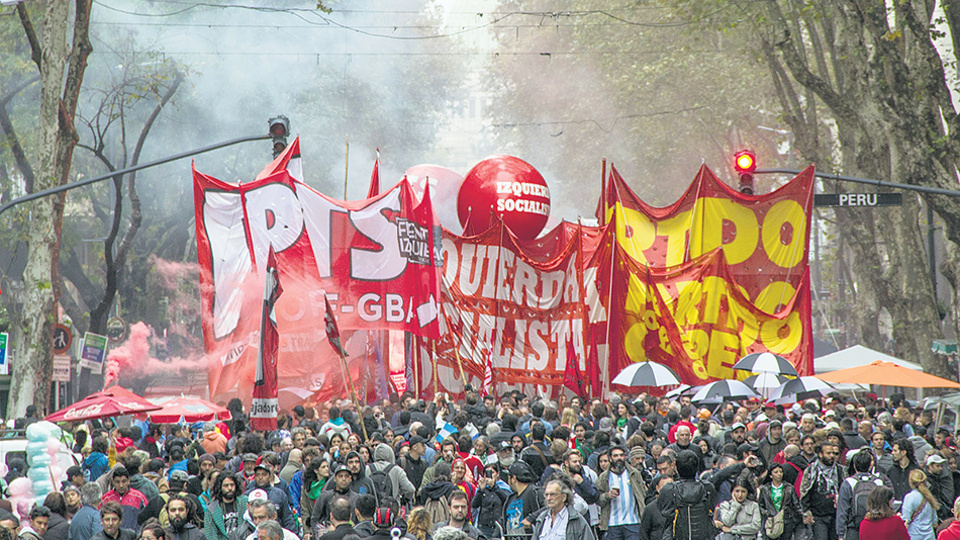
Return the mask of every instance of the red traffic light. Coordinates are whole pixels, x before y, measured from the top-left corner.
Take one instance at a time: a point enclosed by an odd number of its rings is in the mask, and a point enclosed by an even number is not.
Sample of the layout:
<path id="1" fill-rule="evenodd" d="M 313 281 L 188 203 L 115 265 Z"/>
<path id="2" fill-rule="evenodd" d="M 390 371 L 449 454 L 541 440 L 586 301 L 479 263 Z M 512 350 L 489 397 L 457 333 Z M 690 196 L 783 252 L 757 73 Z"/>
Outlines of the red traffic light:
<path id="1" fill-rule="evenodd" d="M 748 150 L 744 150 L 735 154 L 734 167 L 738 173 L 753 173 L 756 169 L 756 163 L 755 154 Z"/>

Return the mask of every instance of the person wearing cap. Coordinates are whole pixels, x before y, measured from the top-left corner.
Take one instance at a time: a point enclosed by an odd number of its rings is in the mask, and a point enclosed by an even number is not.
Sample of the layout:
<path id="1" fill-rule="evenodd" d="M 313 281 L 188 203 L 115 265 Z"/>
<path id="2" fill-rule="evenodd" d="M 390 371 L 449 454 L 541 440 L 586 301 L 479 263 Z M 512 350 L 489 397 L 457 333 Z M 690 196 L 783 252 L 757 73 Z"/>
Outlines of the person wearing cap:
<path id="1" fill-rule="evenodd" d="M 192 501 L 195 508 L 200 512 L 200 503 L 197 497 L 187 492 L 186 487 L 189 476 L 185 471 L 174 471 L 171 475 L 167 491 L 159 494 L 150 499 L 138 516 L 137 521 L 139 525 L 144 525 L 148 519 L 157 519 L 163 527 L 169 527 L 169 517 L 166 511 L 166 505 L 171 496 L 178 495 L 185 497 Z"/>
<path id="2" fill-rule="evenodd" d="M 267 456 L 266 456 L 254 467 L 254 478 L 252 483 L 248 484 L 246 491 L 248 495 L 255 489 L 259 489 L 266 492 L 269 500 L 275 505 L 281 525 L 288 530 L 294 531 L 298 530 L 289 500 L 289 496 L 286 490 L 274 485 L 274 475 L 270 465 L 267 462 Z"/>
<path id="3" fill-rule="evenodd" d="M 595 540 L 592 528 L 584 518 L 574 508 L 574 498 L 573 491 L 562 480 L 554 479 L 547 482 L 544 491 L 545 502 L 547 509 L 538 516 L 534 525 L 531 540 Z"/>
<path id="4" fill-rule="evenodd" d="M 82 467 L 76 465 L 69 467 L 66 471 L 67 480 L 63 484 L 64 489 L 68 485 L 73 485 L 79 488 L 83 486 L 86 481 Z"/>
<path id="5" fill-rule="evenodd" d="M 230 536 L 238 527 L 248 501 L 246 495 L 241 494 L 242 480 L 236 473 L 222 472 L 218 477 L 211 491 L 211 499 L 204 514 L 204 531 L 206 540 L 228 540 Z"/>
<path id="6" fill-rule="evenodd" d="M 625 540 L 636 538 L 639 534 L 640 519 L 643 511 L 646 494 L 646 486 L 641 471 L 630 466 L 627 462 L 627 453 L 623 447 L 613 446 L 610 452 L 610 468 L 597 476 L 596 488 L 600 495 L 598 503 L 600 507 L 599 529 L 605 532 L 604 538 L 610 540 Z"/>
<path id="7" fill-rule="evenodd" d="M 130 487 L 130 474 L 121 464 L 112 470 L 112 489 L 103 495 L 103 502 L 117 502 L 123 509 L 123 528 L 135 530 L 139 529 L 137 518 L 140 513 L 146 506 L 148 502 L 147 498 L 139 491 Z"/>
<path id="8" fill-rule="evenodd" d="M 241 467 L 239 471 L 247 484 L 253 482 L 255 473 L 255 469 L 259 461 L 259 456 L 255 453 L 250 452 L 242 454 Z"/>
<path id="9" fill-rule="evenodd" d="M 199 457 L 198 462 L 200 471 L 198 475 L 190 477 L 186 485 L 186 491 L 198 497 L 200 497 L 210 486 L 210 480 L 211 476 L 216 470 L 216 459 L 210 454 L 204 454 Z"/>
<path id="10" fill-rule="evenodd" d="M 316 535 L 321 525 L 325 525 L 330 516 L 331 506 L 334 500 L 338 498 L 346 498 L 350 503 L 352 507 L 358 495 L 355 491 L 351 490 L 351 485 L 353 481 L 353 475 L 347 465 L 341 465 L 333 471 L 333 482 L 327 482 L 325 488 L 321 493 L 310 513 L 309 521 L 306 525 L 307 529 Z M 325 489 L 332 485 L 332 489 Z"/>
<path id="11" fill-rule="evenodd" d="M 501 519 L 501 525 L 505 533 L 509 535 L 527 535 L 532 529 L 532 521 L 528 520 L 528 516 L 540 510 L 544 503 L 542 493 L 534 487 L 530 487 L 538 480 L 529 464 L 522 460 L 518 460 L 512 464 L 505 474 L 509 486 L 512 492 L 504 504 L 503 515 Z"/>
<path id="12" fill-rule="evenodd" d="M 746 427 L 742 422 L 736 421 L 731 425 L 730 430 L 725 433 L 724 438 L 724 444 L 734 443 L 737 445 L 741 444 L 745 441 Z"/>
<path id="13" fill-rule="evenodd" d="M 772 463 L 776 455 L 785 448 L 787 444 L 783 436 L 783 428 L 780 420 L 771 418 L 768 423 L 766 435 L 761 439 L 758 445 L 760 454 L 766 463 Z"/>
<path id="14" fill-rule="evenodd" d="M 943 465 L 948 461 L 937 452 L 930 452 L 924 461 L 928 484 L 931 492 L 940 504 L 940 508 L 937 513 L 940 520 L 949 519 L 952 511 L 952 504 L 954 500 L 954 488 L 952 475 L 948 468 Z"/>

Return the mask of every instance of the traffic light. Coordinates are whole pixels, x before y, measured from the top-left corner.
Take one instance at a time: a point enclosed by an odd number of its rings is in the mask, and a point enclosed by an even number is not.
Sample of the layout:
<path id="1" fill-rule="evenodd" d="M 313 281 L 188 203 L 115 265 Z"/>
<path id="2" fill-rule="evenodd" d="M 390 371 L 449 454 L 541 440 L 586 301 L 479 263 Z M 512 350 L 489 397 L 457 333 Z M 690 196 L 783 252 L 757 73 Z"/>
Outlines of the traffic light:
<path id="1" fill-rule="evenodd" d="M 286 116 L 280 115 L 269 120 L 269 132 L 272 137 L 273 143 L 273 155 L 275 159 L 287 146 L 287 137 L 289 133 L 289 120 Z"/>
<path id="2" fill-rule="evenodd" d="M 735 154 L 734 167 L 739 176 L 739 192 L 746 194 L 754 195 L 754 178 L 753 174 L 756 169 L 756 163 L 755 154 L 749 150 L 743 150 Z"/>

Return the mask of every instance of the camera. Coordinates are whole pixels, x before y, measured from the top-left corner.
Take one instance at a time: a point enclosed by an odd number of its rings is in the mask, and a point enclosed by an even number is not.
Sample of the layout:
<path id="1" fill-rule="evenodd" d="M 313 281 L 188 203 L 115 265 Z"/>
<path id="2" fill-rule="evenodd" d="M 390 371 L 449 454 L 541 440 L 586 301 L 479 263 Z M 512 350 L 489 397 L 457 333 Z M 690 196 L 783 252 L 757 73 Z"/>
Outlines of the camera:
<path id="1" fill-rule="evenodd" d="M 484 477 L 489 479 L 492 478 L 493 478 L 493 471 L 489 469 L 488 469 L 484 471 Z"/>
<path id="2" fill-rule="evenodd" d="M 402 534 L 402 532 L 398 527 L 394 527 L 390 529 L 390 535 L 392 539 L 397 539 L 401 538 Z"/>

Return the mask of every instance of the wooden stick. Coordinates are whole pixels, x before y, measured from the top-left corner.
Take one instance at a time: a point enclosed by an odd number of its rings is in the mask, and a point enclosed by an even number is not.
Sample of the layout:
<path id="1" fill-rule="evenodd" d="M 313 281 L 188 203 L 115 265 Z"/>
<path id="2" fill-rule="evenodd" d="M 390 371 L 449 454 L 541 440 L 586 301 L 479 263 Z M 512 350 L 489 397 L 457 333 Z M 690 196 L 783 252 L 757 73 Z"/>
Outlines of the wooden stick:
<path id="1" fill-rule="evenodd" d="M 411 352 L 411 361 L 413 368 L 413 373 L 415 381 L 416 398 L 417 400 L 421 399 L 421 389 L 419 373 L 420 368 L 419 359 L 419 339 L 416 335 L 412 335 L 413 343 L 413 349 Z"/>
<path id="2" fill-rule="evenodd" d="M 431 340 L 431 358 L 433 365 L 433 382 L 435 399 L 439 395 L 439 391 L 438 370 L 436 352 L 436 340 Z"/>
<path id="3" fill-rule="evenodd" d="M 359 413 L 361 426 L 364 438 L 365 441 L 369 440 L 363 417 L 363 408 L 352 380 L 346 358 L 341 351 L 340 355 L 343 365 L 347 382 L 350 390 L 357 405 Z"/>

